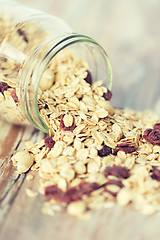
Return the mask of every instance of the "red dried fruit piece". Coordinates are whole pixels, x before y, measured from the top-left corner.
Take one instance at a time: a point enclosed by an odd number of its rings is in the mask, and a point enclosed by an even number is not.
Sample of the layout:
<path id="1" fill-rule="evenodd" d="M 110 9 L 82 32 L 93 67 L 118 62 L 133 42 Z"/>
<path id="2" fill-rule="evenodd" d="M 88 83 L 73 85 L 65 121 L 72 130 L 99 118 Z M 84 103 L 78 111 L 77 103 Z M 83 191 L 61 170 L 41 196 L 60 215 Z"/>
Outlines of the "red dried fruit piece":
<path id="1" fill-rule="evenodd" d="M 110 180 L 105 184 L 106 186 L 105 191 L 112 195 L 112 196 L 116 197 L 118 193 L 119 192 L 113 192 L 108 189 L 107 190 L 107 185 L 115 185 L 121 188 L 125 187 L 124 186 L 121 181 L 115 180 Z"/>
<path id="2" fill-rule="evenodd" d="M 100 185 L 98 183 L 92 182 L 94 183 L 89 183 L 83 182 L 78 185 L 78 187 L 74 187 L 67 190 L 67 192 L 65 192 L 61 199 L 61 201 L 66 203 L 69 204 L 70 202 L 77 201 L 82 199 L 83 195 L 89 194 L 95 190 L 99 188 Z"/>
<path id="3" fill-rule="evenodd" d="M 46 147 L 50 148 L 50 149 L 54 146 L 55 142 L 52 137 L 46 137 L 44 141 Z"/>
<path id="4" fill-rule="evenodd" d="M 11 95 L 13 99 L 17 104 L 19 101 L 18 97 L 16 93 L 16 89 L 13 89 L 11 93 Z"/>
<path id="5" fill-rule="evenodd" d="M 86 78 L 83 79 L 89 84 L 92 85 L 92 79 L 91 72 L 88 70 L 87 71 L 86 70 L 87 74 Z"/>
<path id="6" fill-rule="evenodd" d="M 25 32 L 21 29 L 19 28 L 17 31 L 19 35 L 23 37 L 23 40 L 27 43 L 28 43 L 28 39 Z"/>
<path id="7" fill-rule="evenodd" d="M 7 83 L 3 82 L 0 82 L 0 91 L 3 95 L 5 90 L 6 91 L 8 88 L 9 87 Z"/>
<path id="8" fill-rule="evenodd" d="M 155 167 L 153 167 L 152 172 L 151 178 L 155 180 L 160 181 L 160 170 Z"/>
<path id="9" fill-rule="evenodd" d="M 118 150 L 119 151 L 124 151 L 127 155 L 127 153 L 131 153 L 137 151 L 137 148 L 135 146 L 134 147 L 132 143 L 121 143 L 117 145 L 113 152 L 113 155 L 117 155 Z"/>
<path id="10" fill-rule="evenodd" d="M 153 129 L 146 129 L 143 134 L 143 137 L 147 142 L 148 136 Z"/>
<path id="11" fill-rule="evenodd" d="M 101 148 L 103 149 L 98 150 L 98 154 L 100 157 L 104 157 L 109 155 L 112 154 L 112 148 L 108 147 L 110 146 L 105 145 Z"/>
<path id="12" fill-rule="evenodd" d="M 79 184 L 80 191 L 84 194 L 88 194 L 95 190 L 99 188 L 101 186 L 97 183 L 95 182 L 91 183 L 83 182 Z"/>
<path id="13" fill-rule="evenodd" d="M 62 116 L 61 114 L 60 128 L 61 130 L 66 131 L 73 131 L 75 128 L 76 127 L 74 117 L 72 116 L 73 117 L 73 121 L 72 125 L 68 127 L 66 126 L 65 125 L 63 119 L 65 115 L 64 113 Z"/>
<path id="14" fill-rule="evenodd" d="M 107 92 L 102 95 L 104 96 L 102 96 L 106 101 L 110 101 L 112 97 L 112 92 L 108 89 L 107 88 Z"/>
<path id="15" fill-rule="evenodd" d="M 52 186 L 47 186 L 45 189 L 45 197 L 46 197 L 48 201 L 52 199 L 58 200 L 57 201 L 61 199 L 63 194 L 63 191 L 56 186 L 54 185 L 50 185 Z"/>
<path id="16" fill-rule="evenodd" d="M 82 199 L 83 193 L 79 191 L 79 189 L 75 187 L 68 189 L 64 194 L 61 199 L 61 202 L 65 202 L 63 203 L 69 204 L 70 202 L 77 201 Z"/>
<path id="17" fill-rule="evenodd" d="M 106 168 L 104 172 L 105 177 L 107 177 L 111 175 L 113 176 L 117 176 L 116 177 L 125 179 L 129 177 L 129 170 L 127 168 L 119 166 L 113 166 L 111 167 L 106 167 Z"/>
<path id="18" fill-rule="evenodd" d="M 146 141 L 154 145 L 160 145 L 160 132 L 154 129 L 146 129 L 144 132 L 143 137 Z"/>
<path id="19" fill-rule="evenodd" d="M 154 126 L 154 130 L 155 130 L 160 133 L 160 123 L 156 123 Z"/>

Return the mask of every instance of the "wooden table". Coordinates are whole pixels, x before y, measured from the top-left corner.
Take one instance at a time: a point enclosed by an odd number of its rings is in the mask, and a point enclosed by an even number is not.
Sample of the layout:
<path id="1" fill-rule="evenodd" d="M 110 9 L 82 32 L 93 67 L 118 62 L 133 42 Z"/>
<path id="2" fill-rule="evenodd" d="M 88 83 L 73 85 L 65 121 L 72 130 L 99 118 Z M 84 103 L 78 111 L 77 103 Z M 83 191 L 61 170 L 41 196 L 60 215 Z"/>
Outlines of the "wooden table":
<path id="1" fill-rule="evenodd" d="M 159 26 L 160 20 L 160 0 L 136 0 L 132 1 L 126 0 L 115 0 L 111 1 L 107 0 L 47 0 L 27 0 L 20 0 L 18 1 L 33 7 L 38 8 L 62 18 L 77 32 L 86 34 L 97 40 L 106 50 L 111 59 L 113 70 L 113 96 L 112 104 L 115 106 L 124 106 L 129 105 L 137 109 L 151 108 L 155 109 L 159 112 L 160 104 L 157 103 L 160 98 L 160 30 Z M 37 174 L 34 173 L 35 177 L 32 183 L 26 182 L 26 174 L 18 175 L 10 160 L 10 156 L 17 150 L 23 149 L 25 141 L 31 138 L 36 139 L 44 135 L 31 127 L 20 127 L 7 124 L 6 122 L 0 121 L 0 240 L 40 240 L 44 239 L 48 240 L 52 239 L 61 240 L 117 240 L 160 240 L 160 213 L 148 217 L 143 215 L 129 207 L 125 208 L 116 207 L 112 209 L 105 209 L 95 212 L 92 219 L 88 221 L 78 221 L 64 213 L 59 213 L 52 217 L 43 216 L 40 211 L 41 206 L 44 199 L 40 195 L 36 198 L 30 198 L 26 196 L 25 189 L 30 186 L 33 190 L 38 188 Z"/>

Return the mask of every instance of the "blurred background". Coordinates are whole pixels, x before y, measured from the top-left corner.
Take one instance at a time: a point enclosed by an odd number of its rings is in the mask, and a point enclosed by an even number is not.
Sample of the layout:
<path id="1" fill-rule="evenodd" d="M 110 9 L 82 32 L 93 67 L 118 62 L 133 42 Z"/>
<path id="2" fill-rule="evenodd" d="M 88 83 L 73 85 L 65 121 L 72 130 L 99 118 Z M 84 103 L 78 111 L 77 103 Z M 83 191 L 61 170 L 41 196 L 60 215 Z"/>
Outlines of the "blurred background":
<path id="1" fill-rule="evenodd" d="M 86 34 L 93 38 L 102 45 L 108 54 L 111 61 L 113 73 L 113 95 L 112 104 L 117 107 L 131 106 L 135 109 L 143 110 L 142 109 L 150 108 L 159 112 L 160 114 L 160 26 L 160 0 L 133 0 L 135 1 L 127 0 L 53 0 L 18 0 L 16 1 L 57 16 L 61 18 L 76 32 Z"/>

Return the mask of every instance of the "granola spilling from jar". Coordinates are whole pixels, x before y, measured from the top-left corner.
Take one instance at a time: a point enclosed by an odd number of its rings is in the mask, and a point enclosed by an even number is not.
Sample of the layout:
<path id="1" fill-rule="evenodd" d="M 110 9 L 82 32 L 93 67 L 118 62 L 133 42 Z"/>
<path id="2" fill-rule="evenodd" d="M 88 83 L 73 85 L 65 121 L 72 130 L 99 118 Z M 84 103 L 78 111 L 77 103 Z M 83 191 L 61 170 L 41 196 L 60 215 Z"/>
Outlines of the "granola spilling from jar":
<path id="1" fill-rule="evenodd" d="M 67 209 L 68 213 L 76 217 L 83 219 L 89 218 L 92 211 L 95 210 L 112 207 L 117 203 L 121 206 L 132 205 L 144 214 L 151 214 L 160 210 L 160 118 L 150 111 L 142 112 L 136 112 L 130 109 L 116 109 L 111 106 L 110 102 L 112 95 L 111 91 L 102 86 L 102 81 L 93 82 L 91 73 L 86 63 L 82 61 L 78 61 L 68 52 L 64 52 L 51 62 L 42 77 L 38 93 L 38 106 L 41 118 L 49 128 L 49 135 L 37 143 L 27 142 L 25 150 L 16 153 L 12 158 L 13 163 L 17 168 L 17 170 L 20 174 L 32 169 L 27 175 L 27 181 L 33 181 L 32 171 L 36 171 L 39 176 L 40 188 L 36 192 L 26 188 L 26 192 L 29 197 L 36 197 L 39 193 L 43 195 L 45 199 L 42 209 L 43 214 L 53 215 L 58 210 Z M 0 56 L 0 112 L 3 116 L 12 120 L 12 122 L 21 123 L 27 121 L 20 110 L 19 101 L 19 89 L 16 81 L 19 70 L 19 64 L 13 61 L 13 59 Z M 23 44 L 18 46 L 25 50 L 34 39 L 29 38 L 35 34 L 27 34 L 23 29 L 19 28 L 16 32 L 17 36 L 20 35 Z M 0 18 L 0 31 L 3 27 L 3 20 Z M 11 41 L 16 41 L 15 31 L 13 31 L 15 37 Z M 8 30 L 12 26 L 8 26 Z"/>
<path id="2" fill-rule="evenodd" d="M 29 123 L 24 114 L 20 101 L 20 91 L 21 85 L 20 87 L 21 75 L 22 69 L 25 62 L 33 54 L 35 49 L 39 46 L 40 42 L 44 40 L 49 33 L 46 32 L 41 29 L 35 24 L 29 21 L 24 24 L 22 23 L 17 24 L 8 16 L 3 16 L 3 13 L 0 19 L 0 116 L 6 120 L 12 123 L 17 124 L 27 124 Z M 47 78 L 51 70 L 47 70 L 45 74 Z M 49 84 L 49 80 L 51 81 L 50 84 L 52 84 L 52 79 L 47 79 Z"/>
<path id="3" fill-rule="evenodd" d="M 71 56 L 63 56 L 60 64 L 55 65 L 56 71 L 48 72 L 43 79 L 50 78 L 47 85 L 47 81 L 41 82 L 38 100 L 38 104 L 41 117 L 48 126 L 50 130 L 48 136 L 36 143 L 27 142 L 25 150 L 15 154 L 12 158 L 13 162 L 19 173 L 27 172 L 31 167 L 31 171 L 36 171 L 39 176 L 40 188 L 35 192 L 30 189 L 26 190 L 27 195 L 31 197 L 36 197 L 38 192 L 43 195 L 45 199 L 42 209 L 43 214 L 53 215 L 58 210 L 67 209 L 68 213 L 81 219 L 88 219 L 93 210 L 112 207 L 117 203 L 121 206 L 132 205 L 144 214 L 151 214 L 160 210 L 160 121 L 159 117 L 150 111 L 140 112 L 136 112 L 130 109 L 116 109 L 111 106 L 110 101 L 112 94 L 109 90 L 102 86 L 102 82 L 98 81 L 93 83 L 91 74 L 86 65 L 75 61 Z M 32 181 L 32 176 L 28 175 L 29 181 Z"/>

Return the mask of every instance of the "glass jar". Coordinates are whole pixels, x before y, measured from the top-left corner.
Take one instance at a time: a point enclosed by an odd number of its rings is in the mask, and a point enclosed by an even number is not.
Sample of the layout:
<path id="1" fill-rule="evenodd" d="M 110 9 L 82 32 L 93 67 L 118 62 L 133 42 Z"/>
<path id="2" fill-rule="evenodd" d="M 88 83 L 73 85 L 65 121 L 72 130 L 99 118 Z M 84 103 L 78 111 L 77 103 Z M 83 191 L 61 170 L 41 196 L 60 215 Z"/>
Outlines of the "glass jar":
<path id="1" fill-rule="evenodd" d="M 49 129 L 47 125 L 42 119 L 39 113 L 39 108 L 37 102 L 40 83 L 45 74 L 45 82 L 49 81 L 50 76 L 47 76 L 49 70 L 49 66 L 54 65 L 54 62 L 62 64 L 63 55 L 60 54 L 66 50 L 76 58 L 87 63 L 87 67 L 92 76 L 93 81 L 102 80 L 105 87 L 111 90 L 112 80 L 112 75 L 110 62 L 104 49 L 93 39 L 87 36 L 79 34 L 73 32 L 67 24 L 58 18 L 14 2 L 6 0 L 0 0 L 0 93 L 0 113 L 2 117 L 11 122 L 17 124 L 24 124 L 31 123 L 40 130 L 48 133 Z"/>

